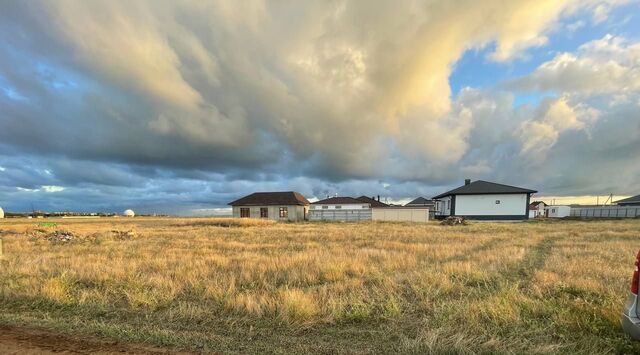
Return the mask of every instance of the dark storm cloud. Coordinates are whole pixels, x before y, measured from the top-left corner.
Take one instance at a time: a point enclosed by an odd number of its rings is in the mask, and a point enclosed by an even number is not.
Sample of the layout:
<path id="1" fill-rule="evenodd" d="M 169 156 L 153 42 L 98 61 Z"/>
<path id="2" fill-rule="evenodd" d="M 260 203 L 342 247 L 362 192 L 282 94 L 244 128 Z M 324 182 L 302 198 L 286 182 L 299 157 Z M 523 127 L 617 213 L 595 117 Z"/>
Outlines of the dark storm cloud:
<path id="1" fill-rule="evenodd" d="M 579 12 L 578 4 L 589 12 L 598 2 L 488 1 L 478 5 L 459 2 L 403 3 L 377 2 L 330 2 L 282 4 L 247 2 L 237 6 L 232 3 L 137 1 L 132 3 L 104 1 L 6 2 L 0 5 L 0 205 L 27 210 L 33 202 L 47 209 L 114 210 L 133 206 L 145 211 L 178 213 L 226 204 L 238 196 L 256 190 L 298 190 L 311 197 L 335 194 L 380 195 L 396 198 L 433 195 L 459 183 L 464 177 L 492 179 L 556 194 L 634 193 L 637 187 L 639 142 L 636 117 L 632 114 L 638 107 L 637 45 L 610 36 L 587 44 L 575 53 L 558 56 L 529 75 L 501 86 L 506 92 L 466 88 L 452 100 L 448 80 L 452 68 L 465 50 L 496 43 L 490 60 L 511 62 L 529 47 L 542 45 L 560 18 Z M 620 86 L 607 84 L 606 90 L 589 90 L 602 84 L 602 76 L 588 76 L 591 64 L 618 73 L 612 62 L 627 71 Z M 514 107 L 514 92 L 521 90 L 559 92 L 534 106 Z M 604 179 L 610 170 L 620 171 L 613 179 Z"/>

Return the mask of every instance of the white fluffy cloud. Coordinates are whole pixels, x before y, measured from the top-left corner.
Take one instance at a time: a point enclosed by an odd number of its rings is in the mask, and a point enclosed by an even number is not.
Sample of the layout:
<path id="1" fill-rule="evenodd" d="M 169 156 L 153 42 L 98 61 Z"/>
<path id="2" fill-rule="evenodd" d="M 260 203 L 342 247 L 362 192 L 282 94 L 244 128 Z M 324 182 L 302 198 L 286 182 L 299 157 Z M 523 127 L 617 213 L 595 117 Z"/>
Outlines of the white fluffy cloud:
<path id="1" fill-rule="evenodd" d="M 576 53 L 560 53 L 550 61 L 543 64 L 530 75 L 513 81 L 507 86 L 512 89 L 523 90 L 555 91 L 590 95 L 620 93 L 640 90 L 640 43 L 632 43 L 621 37 L 606 35 L 604 38 L 587 43 L 581 46 Z"/>
<path id="2" fill-rule="evenodd" d="M 564 131 L 571 130 L 585 130 L 586 127 L 596 121 L 599 115 L 599 111 L 591 107 L 585 107 L 579 104 L 572 107 L 567 96 L 554 99 L 548 99 L 539 106 L 537 110 L 536 115 L 533 119 L 522 122 L 518 134 L 522 142 L 521 155 L 530 157 L 535 161 L 543 161 L 550 149 L 552 149 L 559 137 Z"/>

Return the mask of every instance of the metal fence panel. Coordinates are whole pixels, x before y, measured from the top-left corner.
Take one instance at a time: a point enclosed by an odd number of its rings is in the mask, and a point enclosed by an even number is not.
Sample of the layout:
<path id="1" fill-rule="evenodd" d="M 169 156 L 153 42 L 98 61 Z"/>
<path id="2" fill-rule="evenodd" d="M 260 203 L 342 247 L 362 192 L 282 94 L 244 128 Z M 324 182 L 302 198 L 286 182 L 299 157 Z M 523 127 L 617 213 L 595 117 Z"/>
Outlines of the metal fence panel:
<path id="1" fill-rule="evenodd" d="M 632 207 L 610 206 L 600 206 L 598 207 L 577 207 L 571 209 L 570 216 L 574 217 L 589 218 L 631 218 L 640 217 L 640 207 Z"/>

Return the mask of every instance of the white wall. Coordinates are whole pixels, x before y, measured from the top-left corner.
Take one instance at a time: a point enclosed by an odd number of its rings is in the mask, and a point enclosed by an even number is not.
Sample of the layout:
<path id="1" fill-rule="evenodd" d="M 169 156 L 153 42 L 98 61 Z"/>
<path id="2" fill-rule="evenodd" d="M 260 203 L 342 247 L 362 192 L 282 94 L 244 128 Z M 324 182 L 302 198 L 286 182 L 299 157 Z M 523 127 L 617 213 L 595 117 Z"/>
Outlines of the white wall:
<path id="1" fill-rule="evenodd" d="M 260 209 L 263 208 L 268 208 L 268 219 L 278 220 L 301 221 L 305 219 L 307 208 L 306 206 L 292 205 L 284 205 L 280 206 L 232 206 L 232 213 L 234 218 L 241 218 L 240 208 L 250 208 L 250 218 L 261 218 Z M 287 207 L 287 218 L 279 218 L 279 211 L 280 207 Z"/>
<path id="2" fill-rule="evenodd" d="M 451 196 L 446 196 L 441 199 L 436 203 L 438 203 L 437 212 L 439 215 L 443 215 L 447 216 L 450 215 L 451 209 L 451 205 L 450 207 L 451 201 Z"/>
<path id="3" fill-rule="evenodd" d="M 570 216 L 571 212 L 571 207 L 567 206 L 548 206 L 547 205 L 546 210 L 548 210 L 548 217 L 557 218 L 561 218 Z"/>
<path id="4" fill-rule="evenodd" d="M 310 206 L 311 211 L 312 210 L 321 210 L 319 209 L 330 210 L 338 209 L 347 210 L 355 210 L 353 209 L 359 210 L 371 208 L 369 204 L 327 204 L 321 205 L 323 204 L 318 204 L 316 205 L 314 204 Z M 323 208 L 323 207 L 327 207 L 328 208 Z"/>
<path id="5" fill-rule="evenodd" d="M 429 218 L 429 208 L 393 208 L 372 208 L 372 219 L 375 221 L 395 221 L 418 222 L 428 222 Z"/>
<path id="6" fill-rule="evenodd" d="M 456 195 L 455 204 L 455 215 L 461 216 L 486 215 L 490 216 L 509 215 L 525 215 L 527 204 L 527 194 L 488 194 L 486 195 Z M 499 205 L 495 201 L 500 201 Z"/>
<path id="7" fill-rule="evenodd" d="M 362 208 L 360 209 L 314 209 L 309 211 L 309 220 L 314 221 L 324 220 L 335 221 L 370 221 L 372 218 L 372 208 Z"/>

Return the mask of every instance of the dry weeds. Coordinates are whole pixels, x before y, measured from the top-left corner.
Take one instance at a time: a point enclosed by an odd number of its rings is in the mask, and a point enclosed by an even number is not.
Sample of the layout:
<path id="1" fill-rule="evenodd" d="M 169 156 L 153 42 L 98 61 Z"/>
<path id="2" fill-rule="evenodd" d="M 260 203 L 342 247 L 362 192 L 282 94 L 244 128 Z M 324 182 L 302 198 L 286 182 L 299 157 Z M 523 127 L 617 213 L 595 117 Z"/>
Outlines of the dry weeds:
<path id="1" fill-rule="evenodd" d="M 251 220 L 213 219 L 137 219 L 59 220 L 56 228 L 82 236 L 97 236 L 87 243 L 51 243 L 41 238 L 26 237 L 37 227 L 36 221 L 1 221 L 6 256 L 0 267 L 0 323 L 43 327 L 70 333 L 89 333 L 156 345 L 195 350 L 249 353 L 261 352 L 368 353 L 640 353 L 640 347 L 624 337 L 618 319 L 626 296 L 635 253 L 640 247 L 640 224 L 639 220 L 594 222 L 562 221 L 551 223 L 473 223 L 453 228 L 435 224 L 401 224 L 379 223 L 339 224 L 319 223 L 283 224 Z M 134 237 L 123 238 L 113 231 L 130 231 Z"/>

